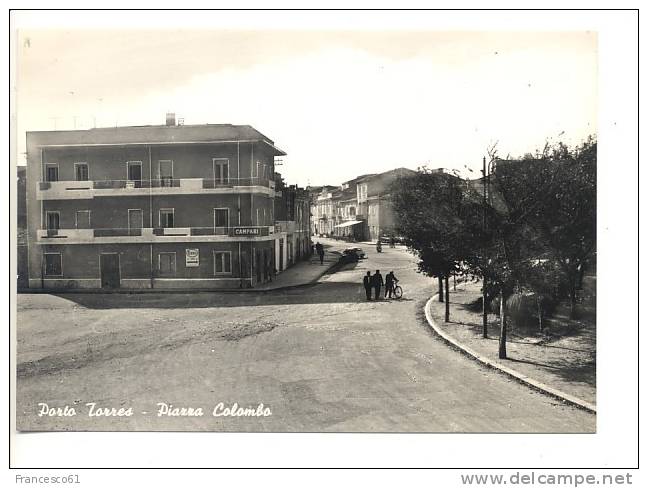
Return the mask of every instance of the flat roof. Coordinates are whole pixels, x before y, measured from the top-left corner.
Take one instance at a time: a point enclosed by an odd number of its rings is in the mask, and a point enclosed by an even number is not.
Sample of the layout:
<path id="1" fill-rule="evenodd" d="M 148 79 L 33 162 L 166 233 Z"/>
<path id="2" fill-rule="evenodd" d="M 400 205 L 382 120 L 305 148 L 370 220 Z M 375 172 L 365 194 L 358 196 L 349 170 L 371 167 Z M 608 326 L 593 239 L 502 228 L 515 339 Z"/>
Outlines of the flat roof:
<path id="1" fill-rule="evenodd" d="M 215 124 L 204 124 L 202 125 L 163 125 L 111 127 L 77 130 L 43 131 L 27 131 L 27 139 L 41 147 L 75 147 L 141 145 L 243 143 L 262 143 L 269 147 L 275 156 L 288 154 L 276 146 L 273 141 L 249 125 Z"/>

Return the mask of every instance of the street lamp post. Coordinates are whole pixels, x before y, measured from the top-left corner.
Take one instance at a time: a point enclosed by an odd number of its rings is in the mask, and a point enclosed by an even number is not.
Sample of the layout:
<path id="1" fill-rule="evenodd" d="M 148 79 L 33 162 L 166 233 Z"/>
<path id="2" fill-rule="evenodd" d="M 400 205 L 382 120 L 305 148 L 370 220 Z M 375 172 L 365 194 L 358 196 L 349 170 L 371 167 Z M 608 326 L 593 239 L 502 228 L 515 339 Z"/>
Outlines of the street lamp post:
<path id="1" fill-rule="evenodd" d="M 486 274 L 482 272 L 482 326 L 482 334 L 483 338 L 488 338 L 488 324 L 487 301 Z M 483 204 L 482 227 L 482 239 L 485 240 L 486 235 L 486 226 L 487 196 L 486 189 L 487 173 L 486 158 L 483 156 L 483 167 L 482 171 L 483 179 Z"/>
<path id="2" fill-rule="evenodd" d="M 483 239 L 487 238 L 486 237 L 487 215 L 486 217 L 488 203 L 492 205 L 491 180 L 491 175 L 494 161 L 495 161 L 494 157 L 492 156 L 487 164 L 485 156 L 483 159 L 483 167 L 482 171 L 483 179 L 483 212 L 482 219 Z M 487 281 L 485 274 L 483 272 L 482 289 L 482 303 L 483 307 L 482 312 L 483 332 L 482 337 L 487 339 L 488 333 L 487 293 L 486 288 Z M 485 250 L 485 245 L 483 249 Z"/>

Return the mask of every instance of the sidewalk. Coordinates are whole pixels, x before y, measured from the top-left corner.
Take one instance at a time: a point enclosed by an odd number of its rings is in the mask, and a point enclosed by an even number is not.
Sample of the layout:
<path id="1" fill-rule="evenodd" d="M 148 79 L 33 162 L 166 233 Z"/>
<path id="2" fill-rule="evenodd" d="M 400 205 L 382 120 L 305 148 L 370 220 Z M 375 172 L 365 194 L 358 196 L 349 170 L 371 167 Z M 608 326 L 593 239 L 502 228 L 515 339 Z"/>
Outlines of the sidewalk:
<path id="1" fill-rule="evenodd" d="M 273 290 L 297 287 L 313 283 L 317 280 L 339 262 L 340 252 L 325 249 L 324 263 L 320 265 L 319 258 L 315 253 L 309 260 L 300 261 L 276 276 L 273 281 L 244 291 L 269 291 Z"/>
<path id="2" fill-rule="evenodd" d="M 507 359 L 498 359 L 499 321 L 495 314 L 489 314 L 487 339 L 482 338 L 482 313 L 471 311 L 465 306 L 480 297 L 480 283 L 457 284 L 457 290 L 450 293 L 451 306 L 449 323 L 444 323 L 445 303 L 439 302 L 436 296 L 426 304 L 426 316 L 432 328 L 448 342 L 479 361 L 504 372 L 529 385 L 592 411 L 596 410 L 596 331 L 593 325 L 574 321 L 550 326 L 551 333 L 547 335 L 518 331 L 509 327 L 507 346 Z"/>
<path id="3" fill-rule="evenodd" d="M 250 288 L 242 288 L 218 289 L 218 293 L 245 293 L 262 292 L 299 287 L 311 284 L 315 282 L 339 262 L 342 247 L 333 243 L 329 244 L 326 240 L 321 239 L 325 247 L 324 263 L 320 264 L 318 255 L 313 255 L 309 260 L 299 261 L 278 275 L 270 282 Z M 215 289 L 199 289 L 195 288 L 189 289 L 133 289 L 120 288 L 112 290 L 96 289 L 67 290 L 63 289 L 31 289 L 19 290 L 19 293 L 30 294 L 59 294 L 63 293 L 78 294 L 152 294 L 213 293 Z"/>

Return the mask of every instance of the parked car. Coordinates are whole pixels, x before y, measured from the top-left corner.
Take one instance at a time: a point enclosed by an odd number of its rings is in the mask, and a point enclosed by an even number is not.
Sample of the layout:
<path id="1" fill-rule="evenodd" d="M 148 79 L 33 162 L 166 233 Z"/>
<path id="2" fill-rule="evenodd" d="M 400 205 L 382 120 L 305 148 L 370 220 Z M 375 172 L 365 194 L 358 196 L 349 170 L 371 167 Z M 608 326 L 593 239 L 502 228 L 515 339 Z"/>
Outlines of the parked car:
<path id="1" fill-rule="evenodd" d="M 399 236 L 392 236 L 385 235 L 381 236 L 380 241 L 384 244 L 388 244 L 390 243 L 392 238 L 394 239 L 394 243 L 397 244 L 402 244 L 403 240 L 403 237 Z"/>
<path id="2" fill-rule="evenodd" d="M 350 247 L 352 248 L 347 248 L 342 251 L 342 260 L 346 262 L 355 262 L 361 259 L 366 259 L 366 254 L 361 248 L 357 247 Z"/>

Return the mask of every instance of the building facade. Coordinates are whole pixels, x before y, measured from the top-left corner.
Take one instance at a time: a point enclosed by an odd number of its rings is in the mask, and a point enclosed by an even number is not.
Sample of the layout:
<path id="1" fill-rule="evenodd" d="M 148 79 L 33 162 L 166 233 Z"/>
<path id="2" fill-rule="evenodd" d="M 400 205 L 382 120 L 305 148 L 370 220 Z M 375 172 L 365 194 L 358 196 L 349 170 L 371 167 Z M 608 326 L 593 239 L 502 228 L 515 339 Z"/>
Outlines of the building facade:
<path id="1" fill-rule="evenodd" d="M 286 186 L 280 175 L 276 173 L 275 190 L 275 267 L 277 274 L 301 260 L 309 258 L 311 254 L 310 219 L 310 197 L 307 191 L 295 185 Z"/>
<path id="2" fill-rule="evenodd" d="M 275 202 L 274 158 L 285 154 L 268 138 L 251 126 L 222 124 L 176 125 L 174 117 L 168 117 L 165 126 L 122 127 L 67 131 L 27 132 L 27 195 L 29 288 L 249 288 L 270 280 L 276 267 Z"/>
<path id="3" fill-rule="evenodd" d="M 356 241 L 374 241 L 385 235 L 394 235 L 396 231 L 395 227 L 396 223 L 391 203 L 391 185 L 397 178 L 417 173 L 406 168 L 398 168 L 383 173 L 363 175 L 343 183 L 340 187 L 323 186 L 311 189 L 311 231 L 313 235 L 329 236 Z"/>
<path id="4" fill-rule="evenodd" d="M 337 187 L 328 185 L 315 189 L 311 189 L 311 231 L 312 235 L 323 236 L 329 236 L 333 235 L 333 230 L 337 219 L 336 214 L 337 212 L 335 194 Z"/>
<path id="5" fill-rule="evenodd" d="M 365 233 L 370 241 L 376 241 L 382 236 L 390 236 L 396 234 L 396 224 L 391 202 L 391 185 L 397 178 L 410 175 L 415 174 L 415 171 L 404 168 L 398 168 L 382 173 L 373 175 L 369 175 L 359 178 L 357 182 L 357 196 L 359 213 L 366 217 L 366 224 Z"/>

